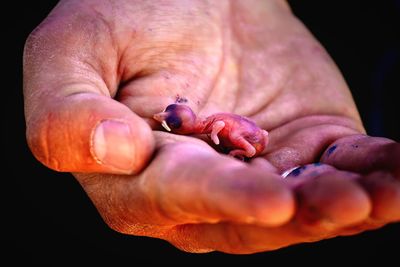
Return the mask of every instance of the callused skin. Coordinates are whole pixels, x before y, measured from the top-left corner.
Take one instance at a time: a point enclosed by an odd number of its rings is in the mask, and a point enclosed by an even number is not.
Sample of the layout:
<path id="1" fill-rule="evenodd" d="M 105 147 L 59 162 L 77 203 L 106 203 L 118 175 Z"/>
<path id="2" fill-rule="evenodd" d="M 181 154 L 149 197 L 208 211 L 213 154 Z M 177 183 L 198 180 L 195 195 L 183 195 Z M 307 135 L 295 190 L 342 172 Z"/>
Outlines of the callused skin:
<path id="1" fill-rule="evenodd" d="M 246 157 L 248 158 L 256 156 L 262 153 L 268 142 L 268 132 L 260 128 L 252 121 L 242 116 L 229 113 L 217 113 L 205 118 L 198 118 L 189 106 L 181 104 L 170 104 L 163 112 L 155 114 L 153 118 L 161 123 L 164 128 L 168 131 L 179 134 L 209 134 L 212 141 L 217 145 L 221 145 L 225 148 L 230 150 L 229 155 L 240 158 Z"/>

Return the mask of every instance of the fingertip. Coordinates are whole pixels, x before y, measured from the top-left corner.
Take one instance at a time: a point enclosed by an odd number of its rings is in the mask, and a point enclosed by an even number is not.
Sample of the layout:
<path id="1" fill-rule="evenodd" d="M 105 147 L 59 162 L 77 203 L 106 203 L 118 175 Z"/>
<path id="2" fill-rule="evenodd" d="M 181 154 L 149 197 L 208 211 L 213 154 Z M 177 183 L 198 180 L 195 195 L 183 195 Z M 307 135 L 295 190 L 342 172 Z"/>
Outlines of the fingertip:
<path id="1" fill-rule="evenodd" d="M 321 176 L 311 180 L 300 187 L 298 193 L 300 204 L 298 218 L 307 225 L 315 225 L 327 223 L 333 227 L 337 227 L 355 224 L 360 222 L 368 218 L 372 208 L 370 199 L 365 191 L 353 181 L 340 177 L 333 176 L 331 173 L 325 176 Z"/>
<path id="2" fill-rule="evenodd" d="M 296 204 L 295 199 L 293 194 L 289 188 L 282 184 L 280 185 L 274 185 L 274 191 L 268 193 L 264 196 L 257 202 L 258 206 L 256 210 L 257 224 L 264 226 L 274 227 L 282 225 L 286 223 L 294 216 Z M 267 188 L 266 191 L 270 191 Z"/>
<path id="3" fill-rule="evenodd" d="M 360 179 L 360 182 L 368 192 L 372 201 L 373 205 L 371 216 L 374 219 L 384 221 L 400 221 L 400 182 L 388 173 L 384 172 L 375 172 Z"/>

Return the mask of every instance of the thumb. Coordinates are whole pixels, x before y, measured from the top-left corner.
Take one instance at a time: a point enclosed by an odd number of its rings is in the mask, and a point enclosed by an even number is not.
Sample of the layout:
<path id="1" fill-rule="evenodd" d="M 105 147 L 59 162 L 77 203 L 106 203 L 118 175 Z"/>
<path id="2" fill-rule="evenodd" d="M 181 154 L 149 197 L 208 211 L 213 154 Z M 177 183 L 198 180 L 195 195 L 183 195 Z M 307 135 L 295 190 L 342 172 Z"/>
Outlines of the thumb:
<path id="1" fill-rule="evenodd" d="M 151 129 L 145 121 L 134 113 L 127 107 L 109 97 L 94 93 L 79 93 L 63 97 L 53 97 L 40 101 L 40 109 L 36 103 L 36 108 L 30 108 L 26 110 L 27 124 L 27 140 L 30 148 L 37 159 L 48 167 L 58 171 L 79 172 L 100 172 L 129 174 L 139 172 L 147 163 L 154 149 L 154 140 Z"/>

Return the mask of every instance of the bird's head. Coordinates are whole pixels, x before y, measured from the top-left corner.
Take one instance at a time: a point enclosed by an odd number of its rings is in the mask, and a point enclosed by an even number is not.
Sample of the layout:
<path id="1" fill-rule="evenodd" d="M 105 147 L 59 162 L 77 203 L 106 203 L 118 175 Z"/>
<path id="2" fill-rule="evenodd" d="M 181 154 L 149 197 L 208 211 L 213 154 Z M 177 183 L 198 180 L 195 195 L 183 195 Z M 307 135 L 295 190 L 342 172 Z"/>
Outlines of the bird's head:
<path id="1" fill-rule="evenodd" d="M 195 126 L 196 122 L 196 116 L 190 107 L 186 105 L 180 104 L 172 104 L 168 106 L 163 112 L 158 113 L 153 116 L 154 119 L 161 123 L 161 124 L 166 130 L 174 133 L 183 134 L 190 134 L 194 133 Z"/>

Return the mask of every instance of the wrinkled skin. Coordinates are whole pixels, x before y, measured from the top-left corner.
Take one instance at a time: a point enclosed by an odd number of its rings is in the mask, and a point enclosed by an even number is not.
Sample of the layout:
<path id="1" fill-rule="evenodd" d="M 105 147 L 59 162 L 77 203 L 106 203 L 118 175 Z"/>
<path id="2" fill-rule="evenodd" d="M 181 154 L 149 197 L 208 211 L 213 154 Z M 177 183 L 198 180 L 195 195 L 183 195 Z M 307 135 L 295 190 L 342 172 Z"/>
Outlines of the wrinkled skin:
<path id="1" fill-rule="evenodd" d="M 73 172 L 108 225 L 119 232 L 165 239 L 181 249 L 192 252 L 223 251 L 231 253 L 251 253 L 276 249 L 297 243 L 315 241 L 339 235 L 354 234 L 400 220 L 400 145 L 390 139 L 367 137 L 346 84 L 331 59 L 320 45 L 293 15 L 285 2 L 280 0 L 252 1 L 129 1 L 73 0 L 60 2 L 50 15 L 27 40 L 24 59 L 24 87 L 28 142 L 33 153 L 42 163 L 55 170 Z M 206 116 L 218 112 L 229 112 L 248 117 L 270 133 L 270 143 L 265 154 L 247 163 L 218 153 L 201 139 L 162 132 L 150 117 L 180 97 L 188 100 L 197 115 Z M 316 170 L 281 178 L 280 173 L 297 165 L 309 164 L 318 161 L 326 163 L 320 166 L 306 165 Z"/>

